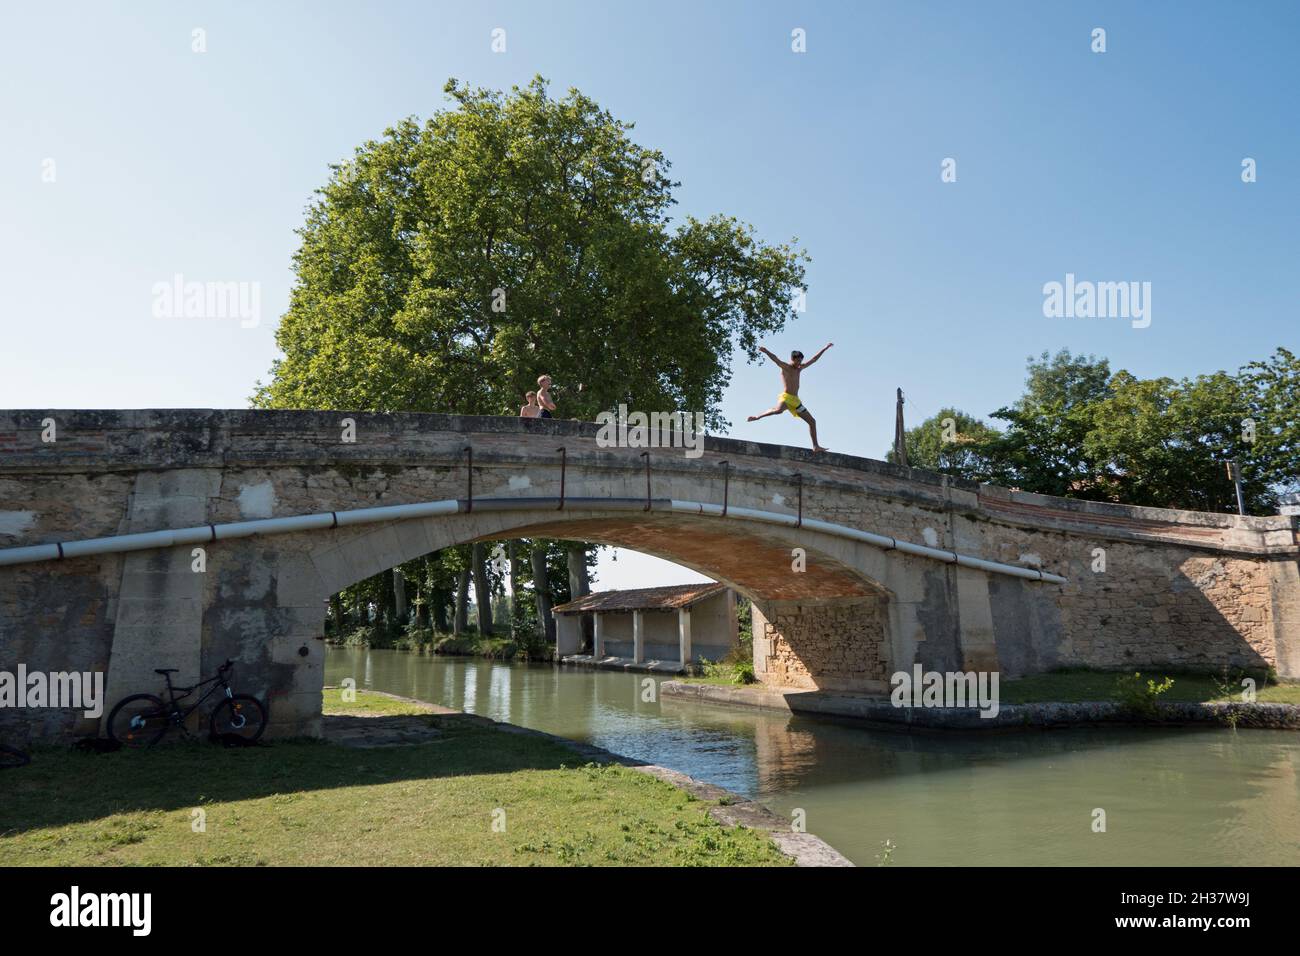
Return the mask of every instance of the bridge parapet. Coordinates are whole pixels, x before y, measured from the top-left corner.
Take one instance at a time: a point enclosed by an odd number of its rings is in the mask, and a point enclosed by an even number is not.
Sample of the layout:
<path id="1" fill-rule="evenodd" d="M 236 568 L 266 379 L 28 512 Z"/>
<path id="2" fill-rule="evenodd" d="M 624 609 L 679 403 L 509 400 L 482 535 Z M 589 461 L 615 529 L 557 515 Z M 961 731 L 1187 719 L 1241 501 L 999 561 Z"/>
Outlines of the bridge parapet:
<path id="1" fill-rule="evenodd" d="M 461 466 L 464 446 L 473 446 L 478 467 L 528 465 L 543 473 L 555 472 L 558 487 L 559 445 L 564 445 L 573 465 L 618 470 L 642 466 L 639 448 L 600 448 L 596 442 L 599 426 L 586 422 L 417 413 L 269 410 L 146 409 L 138 410 L 44 410 L 0 411 L 0 476 L 39 473 L 106 474 L 164 469 L 285 467 L 399 468 L 423 465 Z M 985 485 L 867 458 L 709 436 L 700 459 L 686 458 L 680 449 L 651 449 L 653 477 L 684 476 L 700 482 L 714 477 L 721 502 L 721 460 L 728 460 L 732 481 L 770 482 L 783 500 L 794 498 L 793 474 L 799 473 L 809 508 L 818 507 L 815 491 L 860 494 L 1012 525 L 1132 541 L 1157 540 L 1243 555 L 1290 555 L 1300 547 L 1300 516 L 1257 517 L 1134 506 L 1055 497 Z M 353 421 L 355 441 L 343 441 L 344 421 Z M 53 442 L 45 440 L 52 419 L 55 430 Z"/>

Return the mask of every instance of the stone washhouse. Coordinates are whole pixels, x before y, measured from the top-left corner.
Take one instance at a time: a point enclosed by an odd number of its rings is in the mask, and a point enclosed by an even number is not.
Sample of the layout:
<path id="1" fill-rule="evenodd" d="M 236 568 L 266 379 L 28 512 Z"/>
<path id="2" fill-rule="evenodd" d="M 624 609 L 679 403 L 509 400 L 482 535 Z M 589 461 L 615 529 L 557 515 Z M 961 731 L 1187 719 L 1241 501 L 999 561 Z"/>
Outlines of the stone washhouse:
<path id="1" fill-rule="evenodd" d="M 728 656 L 739 644 L 735 592 L 720 582 L 622 590 L 594 593 L 553 608 L 557 637 L 557 655 L 563 662 L 616 669 L 681 672 L 702 661 L 718 661 Z M 583 647 L 584 635 L 589 629 L 594 644 L 589 648 Z"/>

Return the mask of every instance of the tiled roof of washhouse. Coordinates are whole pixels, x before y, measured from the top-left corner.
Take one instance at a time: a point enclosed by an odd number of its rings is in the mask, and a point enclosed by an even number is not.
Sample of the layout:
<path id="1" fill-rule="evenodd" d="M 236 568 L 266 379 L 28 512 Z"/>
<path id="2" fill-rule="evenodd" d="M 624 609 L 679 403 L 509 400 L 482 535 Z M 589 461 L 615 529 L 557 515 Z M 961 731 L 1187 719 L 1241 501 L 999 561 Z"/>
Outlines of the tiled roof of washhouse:
<path id="1" fill-rule="evenodd" d="M 669 610 L 687 607 L 726 590 L 726 584 L 716 583 L 695 584 L 599 592 L 553 607 L 553 613 L 570 614 L 589 612 L 628 612 L 638 610 Z"/>

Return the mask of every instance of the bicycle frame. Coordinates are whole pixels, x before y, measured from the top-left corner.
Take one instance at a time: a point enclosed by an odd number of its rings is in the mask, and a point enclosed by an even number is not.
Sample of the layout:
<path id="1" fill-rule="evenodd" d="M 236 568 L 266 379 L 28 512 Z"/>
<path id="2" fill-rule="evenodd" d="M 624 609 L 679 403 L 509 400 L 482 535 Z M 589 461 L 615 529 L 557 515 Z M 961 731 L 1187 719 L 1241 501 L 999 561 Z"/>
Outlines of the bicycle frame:
<path id="1" fill-rule="evenodd" d="M 188 687 L 173 687 L 170 674 L 164 674 L 168 696 L 168 704 L 171 720 L 184 728 L 184 722 L 210 697 L 220 689 L 224 690 L 224 694 L 228 699 L 234 694 L 226 678 L 230 669 L 224 666 L 219 668 L 216 675 Z M 208 683 L 214 685 L 190 705 L 182 708 L 180 702 Z"/>

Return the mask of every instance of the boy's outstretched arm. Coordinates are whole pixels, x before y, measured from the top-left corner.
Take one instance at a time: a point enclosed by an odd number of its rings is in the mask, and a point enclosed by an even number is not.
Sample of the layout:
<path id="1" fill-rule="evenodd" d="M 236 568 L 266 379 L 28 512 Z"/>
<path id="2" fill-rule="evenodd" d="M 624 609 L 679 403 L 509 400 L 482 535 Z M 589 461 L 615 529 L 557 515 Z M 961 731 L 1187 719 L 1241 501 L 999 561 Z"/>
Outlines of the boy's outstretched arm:
<path id="1" fill-rule="evenodd" d="M 765 347 L 760 345 L 758 349 L 776 364 L 784 368 L 788 364 L 779 359 L 775 354 Z"/>
<path id="2" fill-rule="evenodd" d="M 810 359 L 803 364 L 805 368 L 818 360 L 828 349 L 832 347 L 833 343 L 828 343 Z"/>

